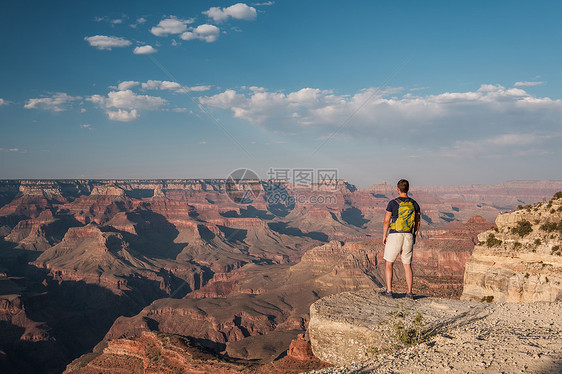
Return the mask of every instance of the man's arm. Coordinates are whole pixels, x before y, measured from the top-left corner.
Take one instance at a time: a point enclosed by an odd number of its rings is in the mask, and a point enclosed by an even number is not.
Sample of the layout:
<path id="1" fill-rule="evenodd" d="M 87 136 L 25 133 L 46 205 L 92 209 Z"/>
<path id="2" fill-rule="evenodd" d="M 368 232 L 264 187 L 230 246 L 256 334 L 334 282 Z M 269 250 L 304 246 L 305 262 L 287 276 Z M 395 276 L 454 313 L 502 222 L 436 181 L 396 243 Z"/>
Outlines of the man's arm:
<path id="1" fill-rule="evenodd" d="M 388 211 L 386 211 L 385 214 L 383 226 L 383 243 L 386 244 L 388 232 L 390 224 L 391 216 L 392 216 L 392 212 Z"/>

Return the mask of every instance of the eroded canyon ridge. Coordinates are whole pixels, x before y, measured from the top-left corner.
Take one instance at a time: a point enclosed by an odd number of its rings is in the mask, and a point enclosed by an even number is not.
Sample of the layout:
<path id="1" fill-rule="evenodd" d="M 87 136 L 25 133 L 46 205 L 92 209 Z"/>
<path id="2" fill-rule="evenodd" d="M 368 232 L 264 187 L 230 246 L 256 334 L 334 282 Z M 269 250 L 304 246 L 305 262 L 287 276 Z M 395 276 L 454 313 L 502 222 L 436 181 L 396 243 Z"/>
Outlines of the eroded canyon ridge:
<path id="1" fill-rule="evenodd" d="M 207 366 L 218 372 L 234 372 L 244 369 L 259 372 L 302 370 L 298 336 L 307 326 L 309 306 L 321 297 L 343 291 L 378 287 L 383 278 L 381 234 L 385 205 L 396 194 L 394 185 L 380 184 L 361 190 L 341 179 L 324 191 L 316 186 L 281 186 L 286 193 L 305 197 L 306 202 L 319 193 L 335 197 L 322 204 L 269 200 L 267 187 L 251 204 L 236 204 L 226 195 L 224 180 L 13 180 L 0 182 L 0 372 L 108 372 L 124 364 L 127 368 L 156 366 L 162 371 L 191 367 L 204 372 Z M 465 263 L 478 239 L 477 234 L 489 229 L 498 213 L 548 198 L 562 189 L 562 182 L 508 182 L 497 185 L 433 186 L 413 188 L 412 195 L 422 206 L 422 235 L 416 246 L 414 270 L 419 294 L 460 297 Z M 305 365 L 322 365 L 310 359 Z"/>

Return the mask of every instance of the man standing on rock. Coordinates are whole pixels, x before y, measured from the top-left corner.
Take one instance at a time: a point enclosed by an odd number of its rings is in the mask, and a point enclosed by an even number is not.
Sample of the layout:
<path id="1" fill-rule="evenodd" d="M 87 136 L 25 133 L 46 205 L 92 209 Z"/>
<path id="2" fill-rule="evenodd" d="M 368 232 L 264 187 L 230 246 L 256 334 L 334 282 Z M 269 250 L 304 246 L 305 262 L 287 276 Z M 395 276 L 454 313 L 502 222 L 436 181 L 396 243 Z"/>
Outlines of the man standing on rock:
<path id="1" fill-rule="evenodd" d="M 386 263 L 385 268 L 386 290 L 379 293 L 381 296 L 393 297 L 392 287 L 393 271 L 393 265 L 400 252 L 405 274 L 408 290 L 406 294 L 407 298 L 414 299 L 412 291 L 413 275 L 411 264 L 415 239 L 420 227 L 420 208 L 417 202 L 408 196 L 409 186 L 409 182 L 402 178 L 397 184 L 399 197 L 390 201 L 387 206 L 383 227 L 383 243 L 385 244 L 384 257 Z"/>

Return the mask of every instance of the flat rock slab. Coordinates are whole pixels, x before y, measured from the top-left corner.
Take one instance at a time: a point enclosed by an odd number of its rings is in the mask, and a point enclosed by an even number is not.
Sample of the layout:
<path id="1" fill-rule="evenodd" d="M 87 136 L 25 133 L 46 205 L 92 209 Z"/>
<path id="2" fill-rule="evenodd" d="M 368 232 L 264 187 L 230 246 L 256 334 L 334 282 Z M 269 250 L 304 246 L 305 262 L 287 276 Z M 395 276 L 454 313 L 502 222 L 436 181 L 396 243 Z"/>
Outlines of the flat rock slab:
<path id="1" fill-rule="evenodd" d="M 313 352 L 319 359 L 335 365 L 342 365 L 371 358 L 374 353 L 392 345 L 384 336 L 383 330 L 388 329 L 392 313 L 403 310 L 409 313 L 421 313 L 426 328 L 435 333 L 446 327 L 457 326 L 470 321 L 490 304 L 469 302 L 456 300 L 422 297 L 413 300 L 402 297 L 392 298 L 379 296 L 377 290 L 363 290 L 354 292 L 347 292 L 322 298 L 313 304 L 310 309 L 310 321 L 308 329 Z"/>

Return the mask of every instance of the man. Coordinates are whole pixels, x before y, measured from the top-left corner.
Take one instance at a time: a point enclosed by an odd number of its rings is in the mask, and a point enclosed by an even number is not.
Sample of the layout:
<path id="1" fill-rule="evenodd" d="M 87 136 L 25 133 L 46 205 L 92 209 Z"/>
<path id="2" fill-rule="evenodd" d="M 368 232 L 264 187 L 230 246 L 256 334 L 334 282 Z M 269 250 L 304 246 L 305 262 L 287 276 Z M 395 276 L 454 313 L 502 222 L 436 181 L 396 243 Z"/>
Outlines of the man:
<path id="1" fill-rule="evenodd" d="M 409 182 L 402 178 L 397 184 L 397 188 L 399 197 L 390 201 L 387 206 L 383 226 L 383 243 L 385 244 L 384 257 L 386 262 L 385 267 L 386 290 L 379 293 L 381 296 L 393 297 L 392 289 L 393 265 L 400 252 L 404 269 L 408 290 L 406 294 L 407 298 L 414 299 L 412 291 L 413 275 L 411 263 L 415 238 L 419 231 L 420 223 L 420 208 L 417 202 L 408 196 L 409 186 Z"/>

